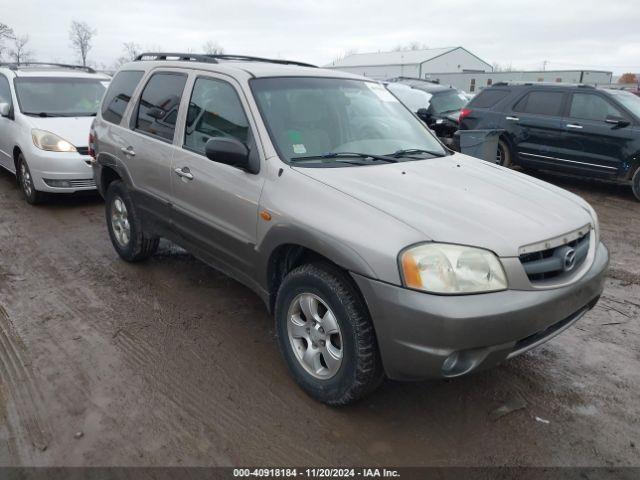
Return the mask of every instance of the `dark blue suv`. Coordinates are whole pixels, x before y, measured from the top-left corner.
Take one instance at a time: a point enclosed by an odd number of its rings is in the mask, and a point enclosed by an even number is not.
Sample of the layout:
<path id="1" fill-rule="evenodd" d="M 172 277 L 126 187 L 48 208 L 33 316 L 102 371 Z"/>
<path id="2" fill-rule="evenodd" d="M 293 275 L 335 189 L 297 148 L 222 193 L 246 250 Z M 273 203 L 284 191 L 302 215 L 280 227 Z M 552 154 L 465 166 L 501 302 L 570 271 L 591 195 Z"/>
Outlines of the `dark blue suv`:
<path id="1" fill-rule="evenodd" d="M 624 90 L 602 89 L 584 85 L 542 84 L 514 84 L 498 83 L 483 90 L 462 111 L 460 117 L 460 129 L 502 129 L 496 162 L 504 166 L 519 165 L 528 169 L 557 171 L 588 177 L 596 177 L 631 185 L 636 198 L 640 201 L 640 98 Z"/>

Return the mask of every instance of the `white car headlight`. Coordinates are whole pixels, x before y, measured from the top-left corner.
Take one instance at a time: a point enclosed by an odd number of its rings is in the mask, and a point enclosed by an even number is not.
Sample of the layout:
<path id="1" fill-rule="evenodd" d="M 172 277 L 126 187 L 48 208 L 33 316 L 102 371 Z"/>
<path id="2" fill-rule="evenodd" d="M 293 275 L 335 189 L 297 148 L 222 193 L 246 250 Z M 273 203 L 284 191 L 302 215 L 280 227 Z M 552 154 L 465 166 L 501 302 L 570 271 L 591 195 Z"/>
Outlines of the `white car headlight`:
<path id="1" fill-rule="evenodd" d="M 33 144 L 38 148 L 43 150 L 57 152 L 77 152 L 76 148 L 69 142 L 50 132 L 33 128 L 32 133 Z"/>
<path id="2" fill-rule="evenodd" d="M 494 253 L 483 249 L 459 245 L 435 243 L 426 243 L 404 250 L 400 255 L 400 266 L 404 285 L 409 288 L 440 294 L 462 294 L 499 291 L 507 289 L 507 281 L 505 272 L 499 259 Z"/>

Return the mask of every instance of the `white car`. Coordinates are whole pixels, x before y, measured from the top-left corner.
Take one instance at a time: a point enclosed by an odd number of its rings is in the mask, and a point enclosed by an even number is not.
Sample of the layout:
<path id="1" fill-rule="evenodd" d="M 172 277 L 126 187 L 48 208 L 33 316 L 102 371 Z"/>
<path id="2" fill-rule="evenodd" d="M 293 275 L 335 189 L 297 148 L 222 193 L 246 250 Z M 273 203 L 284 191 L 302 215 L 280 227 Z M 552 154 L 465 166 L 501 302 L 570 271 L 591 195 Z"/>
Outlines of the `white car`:
<path id="1" fill-rule="evenodd" d="M 110 78 L 89 68 L 54 64 L 27 63 L 23 64 L 0 64 L 0 166 L 15 174 L 19 185 L 27 201 L 32 204 L 40 203 L 47 193 L 70 193 L 78 191 L 95 189 L 88 146 L 90 128 Z"/>

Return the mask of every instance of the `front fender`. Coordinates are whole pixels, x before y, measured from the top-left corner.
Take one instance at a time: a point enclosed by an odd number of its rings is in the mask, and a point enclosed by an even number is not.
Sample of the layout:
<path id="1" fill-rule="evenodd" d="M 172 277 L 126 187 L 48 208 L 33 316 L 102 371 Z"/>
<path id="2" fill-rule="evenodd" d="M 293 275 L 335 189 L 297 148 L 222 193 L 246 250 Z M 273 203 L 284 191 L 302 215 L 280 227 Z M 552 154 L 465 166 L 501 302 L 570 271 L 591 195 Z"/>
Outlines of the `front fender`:
<path id="1" fill-rule="evenodd" d="M 256 272 L 260 284 L 267 291 L 269 284 L 269 266 L 273 253 L 280 247 L 287 245 L 294 245 L 303 247 L 318 253 L 344 269 L 369 278 L 377 278 L 376 274 L 373 269 L 355 249 L 318 230 L 311 230 L 292 224 L 279 224 L 273 226 L 266 234 L 257 247 L 259 262 Z"/>

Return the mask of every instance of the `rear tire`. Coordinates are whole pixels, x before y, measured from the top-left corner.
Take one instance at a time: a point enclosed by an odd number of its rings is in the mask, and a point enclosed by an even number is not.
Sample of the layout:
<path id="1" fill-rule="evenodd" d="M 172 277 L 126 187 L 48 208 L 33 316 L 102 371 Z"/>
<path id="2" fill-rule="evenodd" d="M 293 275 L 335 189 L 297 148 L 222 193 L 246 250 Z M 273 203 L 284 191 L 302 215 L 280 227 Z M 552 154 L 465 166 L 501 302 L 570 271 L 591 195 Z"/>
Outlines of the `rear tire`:
<path id="1" fill-rule="evenodd" d="M 639 202 L 640 200 L 640 167 L 638 167 L 632 179 L 632 190 L 635 197 Z"/>
<path id="2" fill-rule="evenodd" d="M 124 183 L 118 180 L 111 183 L 107 189 L 105 197 L 105 212 L 108 230 L 114 248 L 121 258 L 128 262 L 137 262 L 145 260 L 154 254 L 158 247 L 159 238 L 155 236 L 148 236 L 143 230 L 140 219 L 130 195 Z"/>
<path id="3" fill-rule="evenodd" d="M 20 153 L 18 157 L 16 176 L 19 187 L 26 201 L 33 206 L 43 202 L 47 195 L 43 192 L 36 190 L 29 167 L 22 153 Z"/>
<path id="4" fill-rule="evenodd" d="M 347 405 L 356 401 L 377 388 L 383 379 L 383 371 L 373 325 L 364 301 L 354 285 L 343 271 L 329 263 L 313 263 L 297 267 L 286 276 L 278 291 L 275 311 L 276 329 L 279 346 L 292 376 L 302 389 L 318 401 L 335 406 Z M 316 313 L 305 315 L 304 311 Z"/>
<path id="5" fill-rule="evenodd" d="M 506 139 L 500 138 L 498 141 L 498 145 L 496 157 L 496 164 L 506 167 L 511 167 L 513 164 L 513 152 Z"/>

